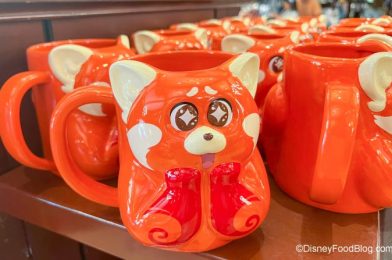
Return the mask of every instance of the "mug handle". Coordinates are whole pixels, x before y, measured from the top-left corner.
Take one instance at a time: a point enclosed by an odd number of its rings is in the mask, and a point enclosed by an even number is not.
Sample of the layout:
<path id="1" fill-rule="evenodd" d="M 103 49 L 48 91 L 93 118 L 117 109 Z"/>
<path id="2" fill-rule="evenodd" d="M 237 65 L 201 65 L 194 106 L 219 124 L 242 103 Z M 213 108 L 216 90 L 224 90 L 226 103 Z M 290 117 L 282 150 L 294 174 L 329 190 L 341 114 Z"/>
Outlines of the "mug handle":
<path id="1" fill-rule="evenodd" d="M 90 86 L 78 88 L 61 99 L 56 106 L 52 115 L 50 130 L 50 140 L 53 158 L 58 170 L 58 171 L 68 185 L 79 194 L 88 199 L 107 206 L 118 207 L 118 192 L 116 188 L 110 186 L 96 181 L 90 177 L 79 168 L 75 162 L 74 162 L 67 146 L 66 125 L 66 121 L 69 115 L 77 108 L 83 105 L 91 103 L 105 103 L 114 104 L 114 98 L 110 88 L 95 87 Z"/>
<path id="2" fill-rule="evenodd" d="M 348 86 L 343 86 L 329 85 L 326 89 L 322 125 L 315 168 L 310 191 L 310 197 L 313 201 L 326 204 L 334 204 L 340 198 L 345 186 L 355 144 L 355 139 L 359 113 L 359 92 L 357 88 Z"/>
<path id="3" fill-rule="evenodd" d="M 0 113 L 0 120 L 3 124 L 0 129 L 2 142 L 7 150 L 13 158 L 22 164 L 37 169 L 55 171 L 56 168 L 53 162 L 47 159 L 36 156 L 27 145 L 23 135 L 20 118 L 20 111 L 21 103 L 26 92 L 35 86 L 48 83 L 51 81 L 51 77 L 48 72 L 31 71 L 16 74 L 5 82 L 1 89 L 0 96 L 0 102 L 1 106 Z"/>

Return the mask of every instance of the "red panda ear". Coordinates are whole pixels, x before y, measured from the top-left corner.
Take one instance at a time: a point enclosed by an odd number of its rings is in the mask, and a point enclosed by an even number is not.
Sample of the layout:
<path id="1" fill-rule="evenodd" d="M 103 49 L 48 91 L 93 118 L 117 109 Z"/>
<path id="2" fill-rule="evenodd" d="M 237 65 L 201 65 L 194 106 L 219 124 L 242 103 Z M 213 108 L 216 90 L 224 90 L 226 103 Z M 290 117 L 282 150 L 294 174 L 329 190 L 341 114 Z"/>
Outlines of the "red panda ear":
<path id="1" fill-rule="evenodd" d="M 232 61 L 230 62 L 229 69 L 232 74 L 240 80 L 243 86 L 247 88 L 252 96 L 254 97 L 256 93 L 258 81 L 259 67 L 259 63 L 260 63 L 258 55 L 253 53 L 246 52 L 238 56 Z"/>
<path id="2" fill-rule="evenodd" d="M 374 112 L 380 112 L 384 110 L 387 104 L 387 94 L 386 92 L 392 82 L 392 74 L 389 72 L 392 67 L 392 53 L 386 52 L 380 52 L 371 55 L 364 60 L 360 65 L 358 71 L 358 76 L 360 84 L 362 89 L 366 94 L 372 101 L 368 103 L 369 109 Z"/>
<path id="3" fill-rule="evenodd" d="M 234 53 L 232 54 L 237 54 L 245 52 L 255 45 L 255 40 L 250 37 L 244 35 L 238 34 L 234 34 L 224 37 L 221 43 L 221 50 L 225 52 Z"/>
<path id="4" fill-rule="evenodd" d="M 48 58 L 49 66 L 52 72 L 57 79 L 63 84 L 62 89 L 65 93 L 71 92 L 74 87 L 75 78 L 83 64 L 88 60 L 93 53 L 91 49 L 83 46 L 72 44 L 66 44 L 53 48 L 50 52 Z"/>
<path id="5" fill-rule="evenodd" d="M 156 71 L 151 67 L 143 63 L 137 61 L 129 60 L 124 60 L 113 63 L 110 68 L 109 73 L 112 90 L 115 98 L 122 110 L 122 119 L 126 124 L 131 106 L 141 91 L 155 80 L 156 76 Z"/>
<path id="6" fill-rule="evenodd" d="M 208 42 L 208 37 L 207 30 L 203 29 L 199 28 L 201 29 L 198 29 L 194 32 L 195 36 L 200 42 L 202 44 L 204 48 L 208 48 L 209 43 Z"/>
<path id="7" fill-rule="evenodd" d="M 134 40 L 135 48 L 138 53 L 139 54 L 143 54 L 149 52 L 153 47 L 160 39 L 160 36 L 156 33 L 151 31 L 145 30 L 141 31 L 137 31 L 133 36 Z"/>
<path id="8" fill-rule="evenodd" d="M 117 39 L 117 43 L 122 44 L 125 48 L 130 49 L 130 43 L 129 39 L 127 35 L 122 34 L 118 36 Z"/>
<path id="9" fill-rule="evenodd" d="M 178 25 L 177 23 L 176 30 L 187 31 L 195 31 L 199 28 L 196 24 L 192 23 L 179 23 Z"/>
<path id="10" fill-rule="evenodd" d="M 361 44 L 366 42 L 369 41 L 375 41 L 380 42 L 391 47 L 392 47 L 392 37 L 387 35 L 382 34 L 372 33 L 373 34 L 368 34 L 357 39 L 357 43 Z"/>

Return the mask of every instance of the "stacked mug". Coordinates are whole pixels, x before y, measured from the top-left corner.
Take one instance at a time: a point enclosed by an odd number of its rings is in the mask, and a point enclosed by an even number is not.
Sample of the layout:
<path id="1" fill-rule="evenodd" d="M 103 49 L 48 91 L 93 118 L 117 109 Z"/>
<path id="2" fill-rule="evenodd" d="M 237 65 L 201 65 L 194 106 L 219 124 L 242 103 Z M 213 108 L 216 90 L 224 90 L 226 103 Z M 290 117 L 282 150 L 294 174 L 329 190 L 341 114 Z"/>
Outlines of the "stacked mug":
<path id="1" fill-rule="evenodd" d="M 119 207 L 123 223 L 132 236 L 145 245 L 176 251 L 199 252 L 213 249 L 250 234 L 261 225 L 268 212 L 270 201 L 268 178 L 259 149 L 263 151 L 271 173 L 279 187 L 292 197 L 311 206 L 342 213 L 361 213 L 372 212 L 392 205 L 392 193 L 389 188 L 392 156 L 392 39 L 390 33 L 391 18 L 347 20 L 327 31 L 324 16 L 269 20 L 259 17 L 233 17 L 175 24 L 168 29 L 139 31 L 133 34 L 133 50 L 127 36 L 122 35 L 115 39 L 86 39 L 53 42 L 32 46 L 27 51 L 28 71 L 13 76 L 3 86 L 0 93 L 0 120 L 5 127 L 0 130 L 4 146 L 15 159 L 29 167 L 50 171 L 61 176 L 69 186 L 82 196 L 103 205 Z M 25 143 L 20 124 L 20 106 L 23 96 L 31 88 L 43 144 L 44 158 L 34 155 Z M 118 176 L 118 187 L 109 186 L 99 181 Z"/>

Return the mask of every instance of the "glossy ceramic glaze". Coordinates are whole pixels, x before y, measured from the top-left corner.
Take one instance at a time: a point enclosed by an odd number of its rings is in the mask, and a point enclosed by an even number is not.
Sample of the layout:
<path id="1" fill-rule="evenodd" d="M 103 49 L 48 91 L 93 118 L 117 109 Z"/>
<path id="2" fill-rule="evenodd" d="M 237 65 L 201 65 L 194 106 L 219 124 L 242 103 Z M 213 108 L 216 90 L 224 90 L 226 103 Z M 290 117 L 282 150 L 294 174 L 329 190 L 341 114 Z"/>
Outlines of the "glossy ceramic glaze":
<path id="1" fill-rule="evenodd" d="M 1 134 L 4 145 L 11 155 L 21 163 L 30 167 L 46 170 L 57 171 L 52 161 L 49 140 L 49 123 L 51 114 L 56 103 L 66 94 L 81 86 L 90 85 L 109 87 L 108 66 L 115 61 L 130 58 L 134 53 L 129 47 L 129 42 L 127 37 L 122 36 L 117 39 L 99 39 L 62 41 L 31 46 L 27 51 L 27 57 L 30 71 L 18 74 L 9 79 L 2 87 L 0 101 L 2 108 L 0 115 L 0 120 L 6 127 L 2 129 Z M 69 149 L 80 167 L 90 175 L 98 179 L 108 178 L 117 174 L 118 168 L 117 127 L 116 120 L 114 116 L 114 107 L 103 107 L 99 104 L 93 104 L 81 108 L 72 113 L 67 122 Z M 25 93 L 32 88 L 33 100 L 37 115 L 43 144 L 44 158 L 40 158 L 33 154 L 26 144 L 21 130 L 19 113 L 21 101 Z"/>
<path id="2" fill-rule="evenodd" d="M 167 30 L 147 31 L 148 30 L 139 31 L 133 34 L 133 38 L 136 51 L 140 54 L 151 52 L 177 51 L 182 50 L 204 50 L 209 48 L 208 44 L 209 40 L 208 38 L 207 31 L 203 29 L 197 29 L 193 31 L 189 30 L 180 30 L 171 29 Z"/>
<path id="3" fill-rule="evenodd" d="M 224 28 L 226 28 L 229 32 L 234 33 L 242 32 L 248 30 L 249 26 L 250 26 L 249 21 L 250 20 L 246 19 L 236 16 L 237 17 L 227 17 L 220 19 L 223 23 Z"/>
<path id="4" fill-rule="evenodd" d="M 269 186 L 263 162 L 256 147 L 260 123 L 257 107 L 253 100 L 257 84 L 258 56 L 247 52 L 237 57 L 224 53 L 190 51 L 181 52 L 149 54 L 134 57 L 132 61 L 117 62 L 110 67 L 111 84 L 116 101 L 119 127 L 120 159 L 120 172 L 118 189 L 98 183 L 86 177 L 71 160 L 65 147 L 66 143 L 63 124 L 74 107 L 91 102 L 114 102 L 111 91 L 101 88 L 86 88 L 75 91 L 60 102 L 53 116 L 51 135 L 53 154 L 62 176 L 70 186 L 83 196 L 100 203 L 113 206 L 119 206 L 123 222 L 132 236 L 144 244 L 170 250 L 199 252 L 212 249 L 249 234 L 261 224 L 269 208 Z"/>
<path id="5" fill-rule="evenodd" d="M 259 57 L 261 62 L 260 63 L 258 85 L 257 93 L 255 99 L 256 103 L 260 108 L 263 106 L 265 98 L 269 90 L 277 81 L 279 75 L 283 70 L 284 61 L 283 58 L 283 54 L 286 49 L 298 43 L 300 34 L 296 31 L 289 34 L 267 34 L 269 33 L 261 34 L 233 34 L 225 37 L 222 42 L 222 51 L 228 52 L 236 54 L 246 52 L 256 53 Z"/>
<path id="6" fill-rule="evenodd" d="M 287 51 L 285 55 L 284 80 L 272 88 L 267 97 L 263 114 L 263 127 L 261 137 L 261 142 L 273 176 L 280 187 L 291 196 L 304 203 L 327 210 L 346 213 L 363 213 L 376 211 L 384 207 L 392 206 L 391 178 L 392 168 L 392 126 L 391 122 L 392 108 L 392 92 L 390 86 L 392 79 L 390 71 L 392 65 L 391 44 L 386 41 L 365 40 L 355 44 L 323 43 L 299 46 Z"/>

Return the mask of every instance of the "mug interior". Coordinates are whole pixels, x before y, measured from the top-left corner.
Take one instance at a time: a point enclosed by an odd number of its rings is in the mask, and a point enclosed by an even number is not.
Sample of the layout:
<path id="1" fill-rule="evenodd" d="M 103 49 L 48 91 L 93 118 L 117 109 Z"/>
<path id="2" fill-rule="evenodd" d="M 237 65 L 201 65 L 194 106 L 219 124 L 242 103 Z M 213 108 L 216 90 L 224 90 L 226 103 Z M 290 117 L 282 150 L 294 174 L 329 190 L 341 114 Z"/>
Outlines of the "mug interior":
<path id="1" fill-rule="evenodd" d="M 249 36 L 258 40 L 270 40 L 283 39 L 285 36 L 277 34 L 271 34 L 265 33 L 267 34 L 249 34 Z"/>
<path id="2" fill-rule="evenodd" d="M 117 39 L 76 39 L 74 40 L 55 41 L 53 42 L 45 43 L 34 45 L 28 48 L 28 52 L 34 52 L 47 53 L 53 49 L 54 48 L 61 45 L 68 44 L 75 44 L 90 48 L 95 48 L 93 49 L 111 47 L 116 45 L 117 43 Z"/>
<path id="3" fill-rule="evenodd" d="M 158 33 L 163 36 L 179 36 L 188 35 L 192 34 L 192 31 L 180 30 L 159 30 Z"/>
<path id="4" fill-rule="evenodd" d="M 293 50 L 300 53 L 314 56 L 331 58 L 342 59 L 357 59 L 366 57 L 377 52 L 386 51 L 386 49 L 379 45 L 365 45 L 367 46 L 349 45 L 343 44 L 333 45 L 327 44 L 329 45 L 304 45 L 295 47 Z"/>
<path id="5" fill-rule="evenodd" d="M 177 52 L 155 53 L 151 53 L 143 55 L 134 56 L 132 59 L 142 62 L 157 68 L 161 70 L 175 72 L 186 71 L 205 70 L 217 67 L 224 63 L 230 59 L 234 56 L 233 54 L 221 52 L 201 51 L 175 51 Z"/>

